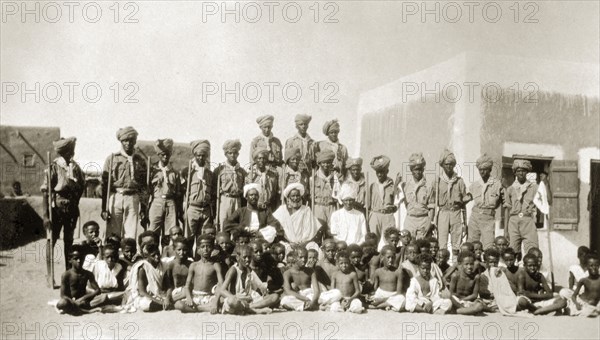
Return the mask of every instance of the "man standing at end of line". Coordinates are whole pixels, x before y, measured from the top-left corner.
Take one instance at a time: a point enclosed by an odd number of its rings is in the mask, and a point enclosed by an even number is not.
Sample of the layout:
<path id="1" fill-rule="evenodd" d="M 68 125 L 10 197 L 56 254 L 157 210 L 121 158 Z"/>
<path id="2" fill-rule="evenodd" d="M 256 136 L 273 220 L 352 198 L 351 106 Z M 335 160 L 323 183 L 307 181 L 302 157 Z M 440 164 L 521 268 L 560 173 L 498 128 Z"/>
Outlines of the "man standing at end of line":
<path id="1" fill-rule="evenodd" d="M 54 148 L 58 156 L 50 165 L 50 174 L 51 182 L 49 185 L 47 174 L 44 178 L 44 182 L 40 190 L 43 192 L 44 206 L 44 224 L 47 229 L 51 228 L 52 232 L 52 250 L 59 237 L 61 229 L 63 229 L 64 251 L 65 259 L 68 259 L 73 242 L 73 238 L 74 232 L 79 215 L 79 201 L 85 189 L 85 177 L 79 165 L 73 160 L 76 138 L 72 137 L 67 139 L 62 138 L 53 142 Z M 52 202 L 52 220 L 49 219 L 49 206 L 48 202 Z M 52 197 L 48 196 L 48 187 L 52 188 Z M 64 261 L 68 270 L 71 266 L 69 261 Z"/>
<path id="2" fill-rule="evenodd" d="M 135 152 L 138 133 L 133 127 L 126 127 L 118 130 L 116 135 L 121 144 L 121 150 L 110 155 L 105 161 L 102 176 L 102 217 L 105 221 L 108 217 L 108 227 L 106 231 L 106 237 L 115 234 L 121 236 L 123 231 L 124 238 L 135 238 L 137 229 L 140 222 L 145 226 L 146 215 L 145 217 L 146 206 L 144 197 L 147 191 L 146 184 L 147 163 L 144 157 Z M 107 192 L 109 172 L 111 172 L 111 192 Z M 109 168 L 112 159 L 112 169 Z"/>
<path id="3" fill-rule="evenodd" d="M 468 242 L 482 241 L 484 251 L 494 244 L 495 218 L 496 210 L 502 202 L 503 189 L 501 183 L 501 181 L 490 175 L 493 167 L 493 161 L 491 157 L 486 154 L 484 154 L 476 160 L 476 166 L 479 170 L 480 180 L 473 182 L 469 189 L 474 201 L 468 226 Z"/>

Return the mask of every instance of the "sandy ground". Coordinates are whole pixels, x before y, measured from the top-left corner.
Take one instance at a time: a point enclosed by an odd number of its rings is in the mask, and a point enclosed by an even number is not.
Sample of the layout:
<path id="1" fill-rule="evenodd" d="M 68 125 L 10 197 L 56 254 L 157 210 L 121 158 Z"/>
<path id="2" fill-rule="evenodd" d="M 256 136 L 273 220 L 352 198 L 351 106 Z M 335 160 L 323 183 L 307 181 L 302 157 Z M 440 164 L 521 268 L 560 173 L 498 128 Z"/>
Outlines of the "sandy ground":
<path id="1" fill-rule="evenodd" d="M 46 302 L 58 298 L 59 291 L 47 288 L 45 282 L 45 241 L 41 240 L 20 248 L 0 253 L 0 305 L 1 339 L 97 339 L 101 338 L 148 339 L 180 338 L 219 339 L 350 339 L 368 338 L 375 339 L 560 339 L 600 339 L 600 318 L 592 319 L 565 317 L 542 317 L 528 318 L 504 317 L 499 314 L 492 314 L 484 317 L 446 316 L 386 312 L 369 310 L 366 314 L 358 315 L 321 312 L 276 312 L 270 315 L 244 316 L 230 316 L 202 314 L 184 315 L 177 311 L 171 311 L 148 314 L 97 314 L 74 317 L 58 314 Z M 56 278 L 57 282 L 65 265 L 61 255 L 58 260 Z"/>

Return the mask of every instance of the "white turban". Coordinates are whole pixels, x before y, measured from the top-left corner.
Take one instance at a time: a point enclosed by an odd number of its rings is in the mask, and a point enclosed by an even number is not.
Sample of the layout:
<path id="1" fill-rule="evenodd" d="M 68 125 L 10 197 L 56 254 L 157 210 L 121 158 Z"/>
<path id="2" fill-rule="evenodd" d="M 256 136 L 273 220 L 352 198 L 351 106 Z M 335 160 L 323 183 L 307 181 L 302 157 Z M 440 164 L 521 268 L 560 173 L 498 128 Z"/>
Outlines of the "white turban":
<path id="1" fill-rule="evenodd" d="M 344 183 L 341 187 L 340 191 L 338 193 L 338 199 L 341 200 L 348 199 L 350 198 L 356 200 L 357 196 L 357 191 L 355 185 L 350 184 L 348 183 Z"/>
<path id="2" fill-rule="evenodd" d="M 253 190 L 254 189 L 258 191 L 259 197 L 262 193 L 262 189 L 259 183 L 251 183 L 249 184 L 244 185 L 243 192 L 244 197 L 246 197 L 249 191 Z"/>
<path id="3" fill-rule="evenodd" d="M 304 186 L 300 183 L 296 182 L 297 183 L 291 183 L 284 189 L 283 193 L 284 197 L 289 197 L 289 196 L 293 190 L 297 190 L 300 192 L 300 196 L 304 196 L 305 192 L 305 190 Z"/>

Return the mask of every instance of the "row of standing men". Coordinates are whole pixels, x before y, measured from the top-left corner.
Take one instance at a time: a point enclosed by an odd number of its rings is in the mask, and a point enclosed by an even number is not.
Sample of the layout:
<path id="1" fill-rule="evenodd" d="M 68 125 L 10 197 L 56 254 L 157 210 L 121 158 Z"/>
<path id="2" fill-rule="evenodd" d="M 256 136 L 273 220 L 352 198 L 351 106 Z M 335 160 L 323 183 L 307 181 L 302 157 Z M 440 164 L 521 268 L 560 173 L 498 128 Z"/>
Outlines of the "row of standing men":
<path id="1" fill-rule="evenodd" d="M 449 235 L 453 252 L 457 253 L 465 233 L 470 241 L 481 240 L 486 248 L 493 243 L 496 209 L 503 205 L 510 210 L 508 236 L 514 249 L 520 249 L 524 240 L 525 251 L 538 245 L 533 197 L 537 191 L 536 185 L 525 180 L 525 175 L 532 169 L 528 160 L 515 160 L 513 167 L 516 177 L 515 182 L 505 190 L 499 180 L 490 175 L 494 160 L 484 154 L 475 162 L 482 178 L 467 189 L 463 179 L 453 171 L 457 160 L 452 152 L 444 150 L 439 161 L 443 171 L 433 184 L 426 181 L 423 175 L 426 163 L 421 153 L 413 153 L 408 161 L 411 173 L 404 181 L 398 176 L 395 181 L 388 177 L 390 158 L 378 155 L 369 162 L 377 178 L 370 184 L 362 169 L 362 158 L 349 158 L 347 148 L 338 141 L 340 126 L 337 120 L 327 121 L 322 128 L 327 139 L 316 143 L 307 133 L 311 117 L 301 114 L 294 117 L 298 133 L 286 141 L 284 149 L 279 139 L 272 135 L 274 116 L 266 115 L 256 119 L 262 133 L 253 139 L 250 146 L 250 168 L 245 170 L 238 160 L 241 143 L 237 140 L 227 140 L 222 147 L 227 160 L 211 171 L 209 164 L 211 146 L 208 140 L 197 140 L 190 143 L 193 155 L 187 167 L 179 171 L 173 168 L 170 161 L 173 145 L 172 139 L 158 139 L 154 146 L 158 159 L 153 165 L 135 149 L 138 133 L 132 126 L 119 129 L 116 136 L 121 145 L 120 151 L 109 154 L 104 164 L 102 176 L 102 218 L 107 221 L 106 236 L 113 234 L 135 238 L 140 225 L 163 235 L 172 227 L 181 223 L 187 236 L 198 235 L 204 226 L 211 224 L 221 226 L 234 211 L 244 205 L 243 186 L 255 182 L 263 188 L 258 207 L 273 212 L 283 201 L 282 193 L 289 184 L 299 182 L 306 188 L 304 202 L 310 206 L 323 228 L 318 237 L 326 237 L 329 218 L 338 207 L 337 191 L 345 181 L 357 189 L 356 209 L 366 214 L 369 231 L 381 236 L 386 228 L 398 227 L 394 215 L 401 203 L 406 210 L 403 228 L 410 231 L 418 239 L 436 231 L 440 244 L 447 244 Z M 64 227 L 65 255 L 69 252 L 78 215 L 78 203 L 84 188 L 84 175 L 73 159 L 76 139 L 72 137 L 53 142 L 58 156 L 51 165 L 53 219 L 49 222 L 47 210 L 44 221 L 48 227 L 52 226 L 54 243 Z M 474 203 L 467 229 L 465 206 L 472 199 Z M 46 194 L 47 183 L 42 188 Z"/>

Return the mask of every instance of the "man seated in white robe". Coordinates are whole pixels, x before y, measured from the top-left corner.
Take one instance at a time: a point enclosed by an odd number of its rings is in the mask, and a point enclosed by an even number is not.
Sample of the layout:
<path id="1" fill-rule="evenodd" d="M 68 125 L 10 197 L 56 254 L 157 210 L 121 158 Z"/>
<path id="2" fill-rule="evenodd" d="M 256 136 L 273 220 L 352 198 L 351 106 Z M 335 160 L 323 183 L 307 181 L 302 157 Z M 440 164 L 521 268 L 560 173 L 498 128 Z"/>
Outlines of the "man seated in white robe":
<path id="1" fill-rule="evenodd" d="M 272 214 L 282 226 L 286 239 L 290 242 L 292 246 L 300 245 L 304 245 L 308 248 L 315 248 L 318 249 L 318 245 L 313 241 L 322 225 L 314 215 L 310 207 L 302 204 L 302 198 L 305 193 L 305 189 L 303 185 L 299 183 L 291 183 L 284 189 L 283 194 L 285 202 Z M 314 244 L 314 247 L 309 246 Z"/>
<path id="2" fill-rule="evenodd" d="M 354 204 L 356 197 L 356 191 L 352 184 L 344 183 L 341 188 L 338 197 L 341 201 L 344 207 L 336 211 L 331 216 L 329 225 L 330 227 L 330 231 L 336 241 L 344 241 L 348 244 L 360 244 L 364 242 L 367 233 L 366 220 L 362 212 L 354 209 Z"/>

